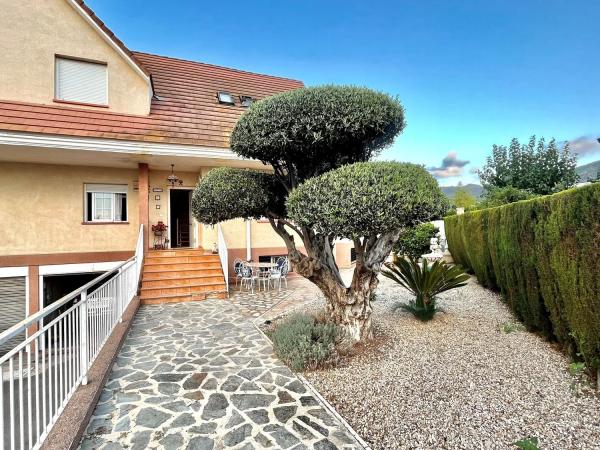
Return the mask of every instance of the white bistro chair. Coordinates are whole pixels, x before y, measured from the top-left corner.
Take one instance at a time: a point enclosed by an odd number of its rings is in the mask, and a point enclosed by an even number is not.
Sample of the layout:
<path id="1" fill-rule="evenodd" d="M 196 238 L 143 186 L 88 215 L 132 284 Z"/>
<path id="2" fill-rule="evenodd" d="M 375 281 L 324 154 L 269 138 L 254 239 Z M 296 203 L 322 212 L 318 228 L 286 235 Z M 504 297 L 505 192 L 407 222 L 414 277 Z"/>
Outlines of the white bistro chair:
<path id="1" fill-rule="evenodd" d="M 233 266 L 236 277 L 236 286 L 237 288 L 238 284 L 242 278 L 242 269 L 244 265 L 243 261 L 239 258 L 235 258 Z"/>
<path id="2" fill-rule="evenodd" d="M 258 269 L 257 272 L 257 279 L 260 289 L 260 283 L 264 284 L 263 285 L 263 289 L 265 292 L 270 285 L 271 283 L 271 271 L 269 270 L 262 270 Z"/>
<path id="3" fill-rule="evenodd" d="M 274 287 L 276 282 L 280 291 L 281 287 L 282 280 L 284 281 L 287 289 L 287 276 L 289 272 L 289 260 L 285 257 L 279 257 L 276 262 L 277 267 L 272 269 L 270 272 L 270 280 L 272 280 Z"/>

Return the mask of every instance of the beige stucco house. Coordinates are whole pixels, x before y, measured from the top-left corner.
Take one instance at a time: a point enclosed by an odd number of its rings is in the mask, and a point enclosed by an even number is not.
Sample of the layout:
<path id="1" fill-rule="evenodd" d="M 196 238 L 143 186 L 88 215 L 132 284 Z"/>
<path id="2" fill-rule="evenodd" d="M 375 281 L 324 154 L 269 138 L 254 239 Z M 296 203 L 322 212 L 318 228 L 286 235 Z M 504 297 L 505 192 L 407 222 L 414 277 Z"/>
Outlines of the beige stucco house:
<path id="1" fill-rule="evenodd" d="M 152 248 L 155 243 L 150 227 L 160 221 L 168 225 L 167 242 L 161 242 L 169 248 L 213 248 L 217 239 L 215 228 L 196 222 L 190 214 L 191 193 L 197 181 L 215 166 L 266 168 L 262 163 L 240 158 L 229 149 L 229 135 L 237 119 L 254 100 L 304 86 L 299 81 L 161 56 L 130 51 L 81 0 L 0 0 L 0 189 L 0 300 L 4 321 L 11 325 L 82 282 L 71 277 L 78 274 L 90 277 L 132 256 L 141 224 L 146 232 L 146 248 Z M 283 243 L 267 222 L 238 220 L 221 224 L 231 262 L 237 257 L 257 260 L 286 253 Z M 166 178 L 173 173 L 178 180 L 171 184 Z"/>

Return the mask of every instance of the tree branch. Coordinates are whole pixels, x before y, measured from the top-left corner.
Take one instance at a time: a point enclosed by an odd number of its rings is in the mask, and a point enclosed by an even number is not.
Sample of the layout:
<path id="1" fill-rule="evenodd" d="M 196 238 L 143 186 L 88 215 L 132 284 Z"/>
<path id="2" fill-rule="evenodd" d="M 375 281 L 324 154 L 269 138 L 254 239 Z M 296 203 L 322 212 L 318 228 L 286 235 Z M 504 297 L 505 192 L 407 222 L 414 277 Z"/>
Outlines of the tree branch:
<path id="1" fill-rule="evenodd" d="M 288 252 L 297 251 L 294 240 L 293 236 L 286 231 L 284 225 L 280 220 L 273 217 L 269 216 L 268 219 L 271 225 L 274 230 L 284 241 L 288 250 Z M 274 221 L 277 220 L 277 222 Z"/>
<path id="2" fill-rule="evenodd" d="M 300 229 L 295 225 L 291 222 L 286 219 L 280 218 L 279 216 L 278 221 L 281 222 L 289 227 L 300 236 L 302 237 L 302 233 Z"/>
<path id="3" fill-rule="evenodd" d="M 368 253 L 375 244 L 377 240 L 377 235 L 373 235 L 368 237 L 365 237 L 364 240 L 364 249 L 365 253 Z"/>
<path id="4" fill-rule="evenodd" d="M 400 235 L 400 230 L 385 233 L 377 237 L 372 235 L 369 239 L 369 242 L 373 241 L 373 243 L 368 250 L 365 251 L 365 266 L 371 270 L 379 272 L 381 265 L 389 254 Z"/>
<path id="5" fill-rule="evenodd" d="M 331 274 L 335 277 L 336 280 L 340 285 L 346 287 L 341 277 L 340 271 L 333 254 L 333 245 L 330 241 L 330 236 L 325 236 L 323 244 L 323 251 L 325 258 L 325 263 L 324 267 L 330 269 Z"/>
<path id="6" fill-rule="evenodd" d="M 289 179 L 286 175 L 286 174 L 280 162 L 271 162 L 271 164 L 274 170 L 274 173 L 276 177 L 285 189 L 288 194 L 292 191 L 292 186 L 288 183 Z"/>
<path id="7" fill-rule="evenodd" d="M 314 246 L 313 244 L 315 236 L 313 230 L 305 226 L 300 227 L 302 231 L 301 235 L 303 242 L 304 246 L 308 256 L 314 257 Z"/>
<path id="8" fill-rule="evenodd" d="M 353 238 L 354 245 L 356 252 L 357 264 L 359 263 L 363 264 L 364 262 L 364 246 L 360 239 L 361 238 Z"/>

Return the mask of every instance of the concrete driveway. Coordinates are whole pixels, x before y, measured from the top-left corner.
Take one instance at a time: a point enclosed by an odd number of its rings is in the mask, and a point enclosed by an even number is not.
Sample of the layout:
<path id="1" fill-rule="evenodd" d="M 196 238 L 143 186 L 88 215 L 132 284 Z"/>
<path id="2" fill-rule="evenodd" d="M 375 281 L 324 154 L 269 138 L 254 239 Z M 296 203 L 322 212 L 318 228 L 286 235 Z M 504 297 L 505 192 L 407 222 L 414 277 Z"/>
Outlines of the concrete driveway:
<path id="1" fill-rule="evenodd" d="M 238 309 L 225 300 L 208 301 L 141 307 L 133 321 L 132 327 L 119 354 L 81 444 L 81 448 L 130 449 L 160 448 L 171 449 L 215 449 L 232 448 L 249 450 L 254 448 L 291 449 L 345 449 L 362 448 L 345 428 L 319 401 L 302 382 L 273 355 L 270 343 Z"/>

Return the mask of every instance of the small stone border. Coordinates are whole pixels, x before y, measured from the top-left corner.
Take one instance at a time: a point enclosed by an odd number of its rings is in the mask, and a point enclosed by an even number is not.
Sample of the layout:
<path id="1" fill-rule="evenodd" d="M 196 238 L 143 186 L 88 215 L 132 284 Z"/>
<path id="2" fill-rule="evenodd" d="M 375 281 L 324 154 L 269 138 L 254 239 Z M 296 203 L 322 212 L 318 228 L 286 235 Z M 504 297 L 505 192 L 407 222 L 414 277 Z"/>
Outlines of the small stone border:
<path id="1" fill-rule="evenodd" d="M 373 450 L 366 442 L 335 409 L 316 389 L 301 373 L 294 373 L 298 378 L 315 397 L 320 402 L 323 407 L 333 415 L 358 443 L 362 446 L 363 450 Z M 253 326 L 273 345 L 272 341 L 266 333 L 253 321 L 252 322 Z M 262 315 L 255 319 L 261 319 Z"/>

